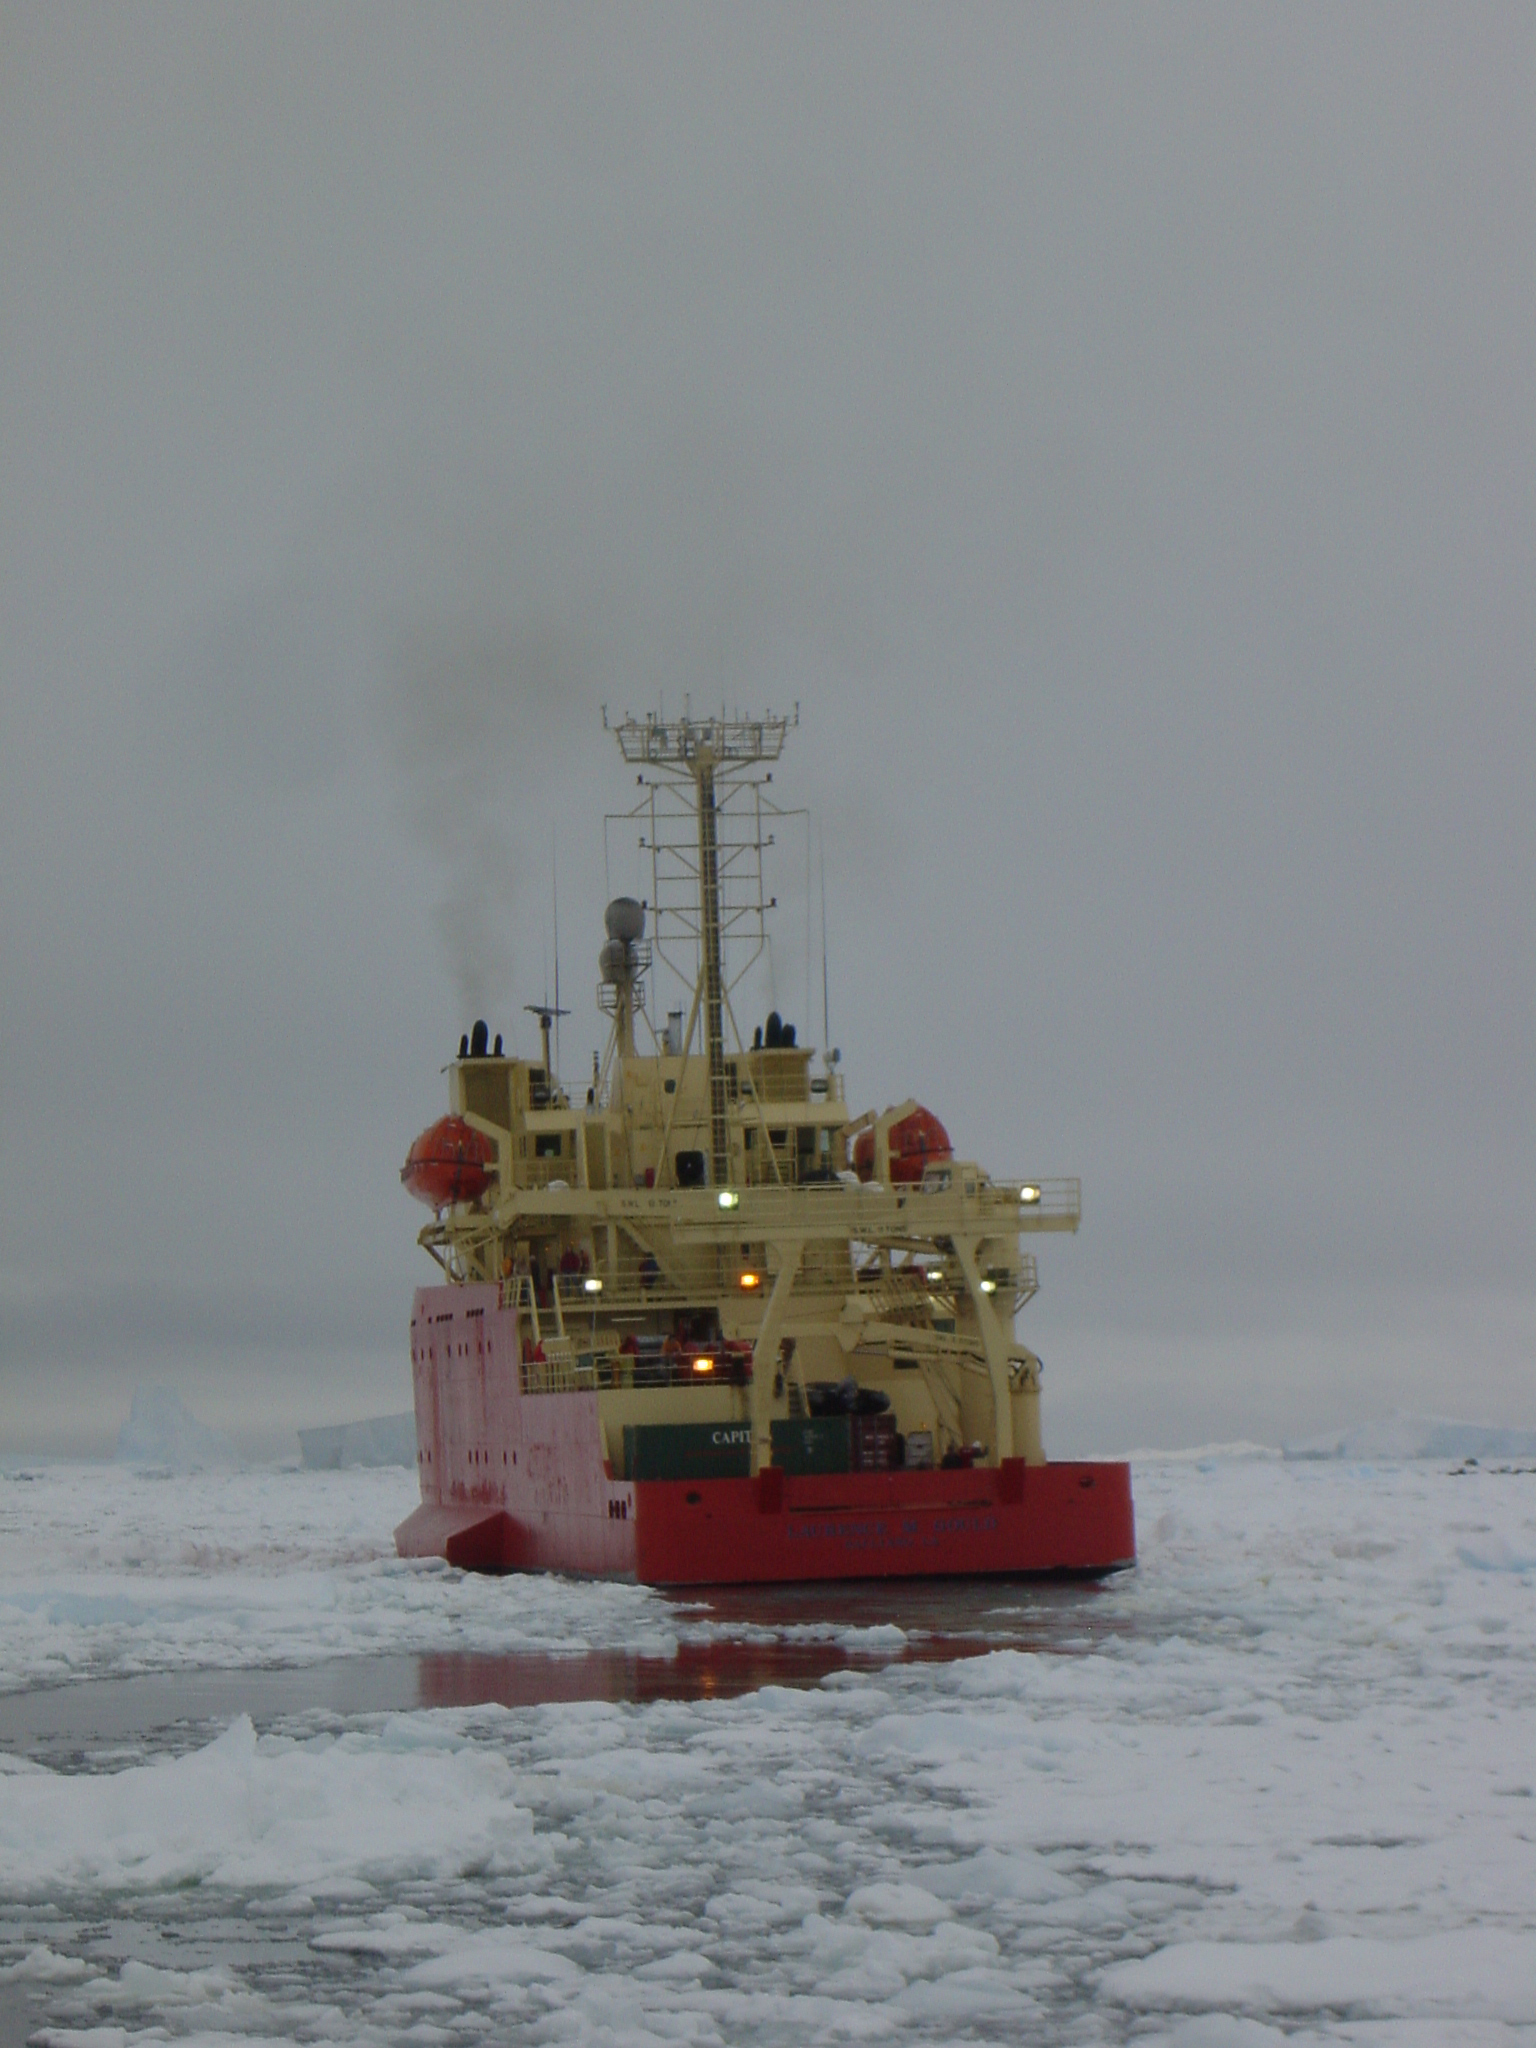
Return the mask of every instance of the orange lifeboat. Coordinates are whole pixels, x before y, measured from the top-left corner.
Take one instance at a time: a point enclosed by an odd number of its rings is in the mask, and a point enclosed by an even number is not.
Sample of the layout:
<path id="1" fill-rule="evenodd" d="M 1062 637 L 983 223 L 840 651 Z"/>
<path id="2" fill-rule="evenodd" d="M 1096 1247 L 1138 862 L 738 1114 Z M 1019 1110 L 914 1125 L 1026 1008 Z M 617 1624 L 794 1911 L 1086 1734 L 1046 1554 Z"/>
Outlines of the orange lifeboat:
<path id="1" fill-rule="evenodd" d="M 921 1105 L 891 1126 L 889 1132 L 890 1179 L 894 1184 L 920 1183 L 927 1165 L 947 1161 L 953 1156 L 947 1131 L 935 1115 Z M 854 1139 L 853 1166 L 861 1181 L 873 1178 L 875 1161 L 875 1132 L 867 1127 Z"/>
<path id="2" fill-rule="evenodd" d="M 489 1185 L 496 1160 L 496 1148 L 492 1140 L 474 1129 L 459 1116 L 447 1115 L 414 1140 L 399 1178 L 410 1195 L 437 1211 L 456 1203 L 477 1199 Z"/>

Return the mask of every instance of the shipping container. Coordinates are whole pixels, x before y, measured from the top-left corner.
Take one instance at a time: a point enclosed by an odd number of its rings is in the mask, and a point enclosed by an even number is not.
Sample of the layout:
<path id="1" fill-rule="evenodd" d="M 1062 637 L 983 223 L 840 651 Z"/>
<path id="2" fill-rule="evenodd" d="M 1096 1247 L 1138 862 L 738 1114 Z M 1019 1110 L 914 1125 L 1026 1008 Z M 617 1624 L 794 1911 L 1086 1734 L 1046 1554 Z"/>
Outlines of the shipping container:
<path id="1" fill-rule="evenodd" d="M 899 1462 L 897 1454 L 900 1440 L 895 1429 L 894 1417 L 888 1413 L 855 1415 L 850 1417 L 850 1469 L 857 1471 L 892 1470 Z"/>
<path id="2" fill-rule="evenodd" d="M 743 1478 L 751 1474 L 751 1429 L 744 1421 L 694 1424 L 626 1425 L 623 1432 L 624 1477 L 635 1480 Z"/>
<path id="3" fill-rule="evenodd" d="M 847 1473 L 851 1467 L 852 1416 L 832 1415 L 785 1421 L 774 1421 L 771 1425 L 772 1458 L 775 1466 L 791 1474 L 820 1474 Z"/>

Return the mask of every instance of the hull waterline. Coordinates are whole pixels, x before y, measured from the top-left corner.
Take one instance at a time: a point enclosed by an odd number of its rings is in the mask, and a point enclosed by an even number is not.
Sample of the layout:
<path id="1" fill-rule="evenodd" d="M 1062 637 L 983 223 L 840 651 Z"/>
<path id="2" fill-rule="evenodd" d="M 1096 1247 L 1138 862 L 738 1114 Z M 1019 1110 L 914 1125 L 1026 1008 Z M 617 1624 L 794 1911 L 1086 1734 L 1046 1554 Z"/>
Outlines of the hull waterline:
<path id="1" fill-rule="evenodd" d="M 1014 1460 L 994 1470 L 799 1478 L 769 1470 L 752 1479 L 635 1482 L 619 1494 L 625 1513 L 592 1528 L 581 1514 L 526 1508 L 520 1514 L 492 1501 L 423 1504 L 395 1532 L 402 1556 L 438 1556 L 463 1569 L 490 1572 L 544 1570 L 594 1573 L 668 1587 L 956 1576 L 1099 1576 L 1134 1564 L 1135 1538 L 1129 1467 L 1118 1463 L 1056 1463 L 1031 1467 Z"/>

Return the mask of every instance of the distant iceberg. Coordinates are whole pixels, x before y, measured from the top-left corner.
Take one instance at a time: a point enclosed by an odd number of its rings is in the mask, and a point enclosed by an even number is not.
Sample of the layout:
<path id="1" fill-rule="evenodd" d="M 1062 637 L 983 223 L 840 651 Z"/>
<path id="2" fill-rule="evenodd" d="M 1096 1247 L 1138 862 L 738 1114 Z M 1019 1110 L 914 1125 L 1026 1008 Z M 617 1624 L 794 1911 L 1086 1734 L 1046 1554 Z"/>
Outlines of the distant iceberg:
<path id="1" fill-rule="evenodd" d="M 119 1462 L 177 1472 L 236 1466 L 240 1462 L 228 1437 L 196 1420 L 175 1392 L 164 1387 L 137 1388 L 132 1395 L 130 1415 L 119 1434 L 115 1455 Z"/>
<path id="2" fill-rule="evenodd" d="M 309 1469 L 333 1469 L 400 1465 L 413 1468 L 417 1461 L 417 1442 L 414 1412 L 407 1412 L 342 1424 L 314 1427 L 298 1431 L 303 1464 Z"/>
<path id="3" fill-rule="evenodd" d="M 1502 1427 L 1431 1416 L 1396 1414 L 1339 1431 L 1284 1445 L 1283 1454 L 1287 1460 L 1341 1459 L 1364 1462 L 1382 1462 L 1423 1458 L 1443 1460 L 1536 1459 L 1536 1430 Z"/>

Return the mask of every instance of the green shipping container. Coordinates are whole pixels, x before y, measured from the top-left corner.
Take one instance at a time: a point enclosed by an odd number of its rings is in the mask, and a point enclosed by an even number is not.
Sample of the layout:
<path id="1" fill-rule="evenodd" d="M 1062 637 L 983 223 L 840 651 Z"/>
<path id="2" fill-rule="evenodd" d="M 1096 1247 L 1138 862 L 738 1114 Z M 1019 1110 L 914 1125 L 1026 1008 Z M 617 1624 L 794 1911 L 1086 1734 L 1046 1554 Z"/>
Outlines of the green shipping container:
<path id="1" fill-rule="evenodd" d="M 631 1480 L 659 1480 L 741 1478 L 751 1476 L 751 1429 L 744 1421 L 693 1424 L 626 1425 L 623 1432 L 624 1476 Z"/>
<path id="2" fill-rule="evenodd" d="M 849 1472 L 851 1461 L 851 1419 L 847 1414 L 771 1422 L 772 1463 L 789 1474 L 840 1474 Z"/>

